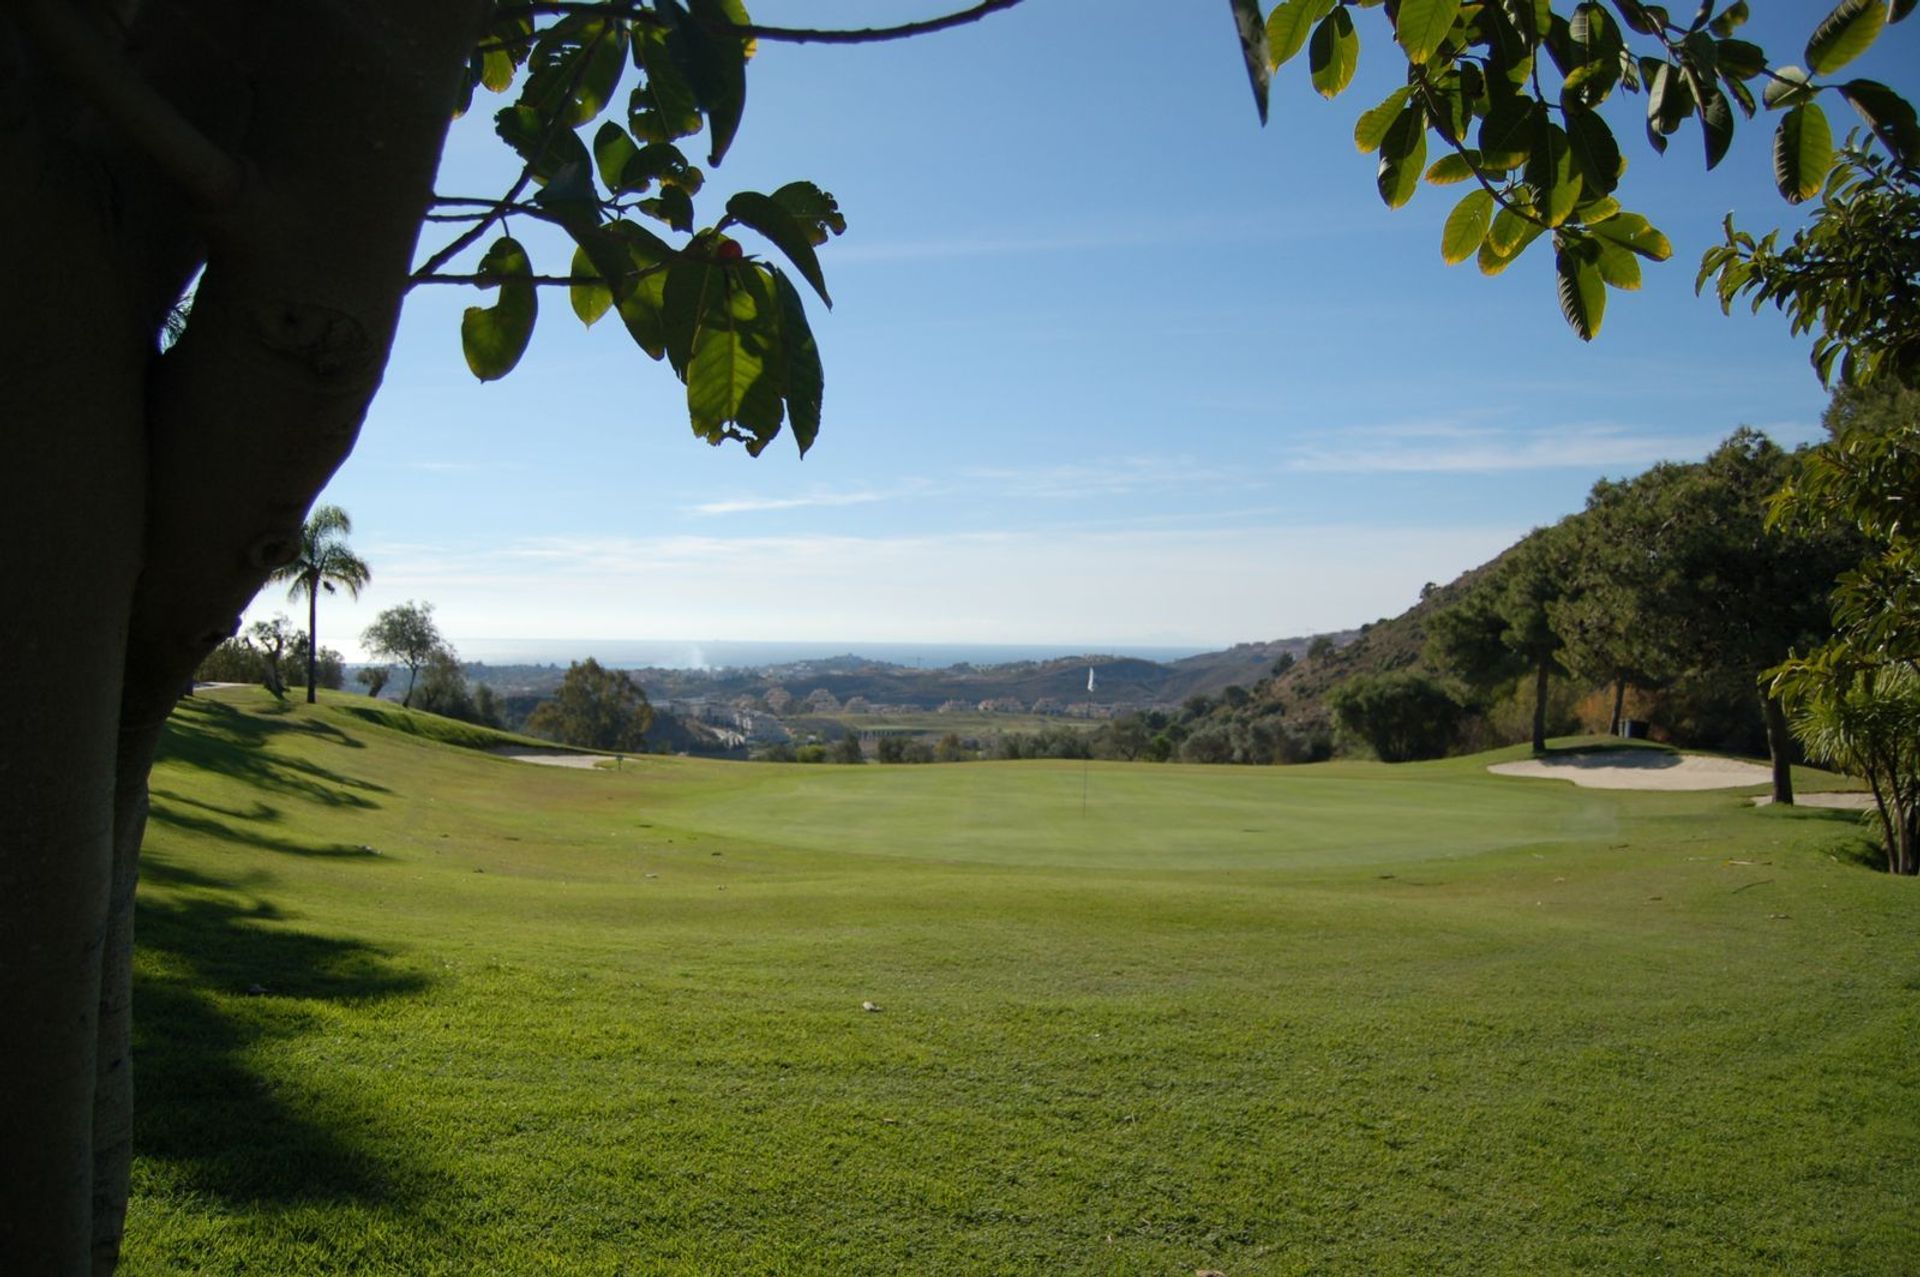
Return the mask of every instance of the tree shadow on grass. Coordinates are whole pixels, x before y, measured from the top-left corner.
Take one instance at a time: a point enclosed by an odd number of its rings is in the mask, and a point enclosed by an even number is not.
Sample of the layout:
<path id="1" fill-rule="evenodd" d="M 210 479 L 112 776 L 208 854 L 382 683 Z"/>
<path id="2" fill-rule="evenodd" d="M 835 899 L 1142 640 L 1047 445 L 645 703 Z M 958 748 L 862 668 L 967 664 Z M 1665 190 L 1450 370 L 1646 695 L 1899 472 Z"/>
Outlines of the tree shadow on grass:
<path id="1" fill-rule="evenodd" d="M 380 805 L 365 794 L 392 792 L 380 784 L 333 771 L 306 760 L 272 753 L 267 748 L 274 738 L 292 733 L 360 746 L 336 727 L 310 718 L 280 720 L 260 713 L 244 712 L 216 702 L 183 702 L 170 719 L 157 758 L 233 777 L 259 789 L 300 797 L 334 806 L 373 808 Z"/>
<path id="2" fill-rule="evenodd" d="M 230 811 L 155 789 L 150 796 L 149 819 L 175 829 L 248 847 L 307 857 L 378 859 L 378 853 L 369 846 L 340 842 L 312 843 L 266 833 L 258 827 L 258 822 L 278 819 L 278 812 L 260 803 L 267 815 Z M 175 804 L 187 804 L 232 815 L 249 823 L 246 827 L 236 828 L 212 817 L 181 810 Z"/>
<path id="3" fill-rule="evenodd" d="M 316 1003 L 346 1005 L 409 997 L 427 988 L 427 978 L 397 964 L 389 954 L 353 939 L 288 930 L 271 902 L 244 897 L 227 884 L 150 857 L 135 924 L 141 953 L 134 980 L 135 1152 L 144 1169 L 174 1192 L 215 1196 L 237 1206 L 354 1201 L 410 1209 L 440 1191 L 435 1176 L 399 1155 L 381 1132 L 402 1118 L 373 1108 L 366 1095 L 315 1071 L 273 1064 L 289 1055 L 278 1047 L 337 1027 Z M 162 900 L 149 887 L 169 888 Z"/>

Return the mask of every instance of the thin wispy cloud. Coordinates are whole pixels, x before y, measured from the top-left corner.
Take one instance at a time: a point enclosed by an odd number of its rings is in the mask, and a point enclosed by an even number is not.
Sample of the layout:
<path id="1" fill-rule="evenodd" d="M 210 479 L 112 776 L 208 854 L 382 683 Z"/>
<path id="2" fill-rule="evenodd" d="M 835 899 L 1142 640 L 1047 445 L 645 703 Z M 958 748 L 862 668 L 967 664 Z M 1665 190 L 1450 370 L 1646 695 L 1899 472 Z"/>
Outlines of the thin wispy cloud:
<path id="1" fill-rule="evenodd" d="M 994 485 L 1010 496 L 1029 499 L 1054 499 L 1123 495 L 1144 491 L 1163 491 L 1176 488 L 1234 486 L 1246 485 L 1250 477 L 1248 470 L 1205 463 L 1183 456 L 1130 455 L 1059 465 L 1024 467 L 973 467 L 961 473 L 963 478 L 973 483 Z"/>
<path id="2" fill-rule="evenodd" d="M 742 496 L 703 502 L 687 507 L 689 513 L 706 516 L 788 510 L 812 507 L 845 507 L 889 501 L 907 495 L 906 491 L 887 492 L 864 489 L 844 492 L 820 492 L 788 496 Z"/>
<path id="3" fill-rule="evenodd" d="M 1638 469 L 1666 460 L 1692 459 L 1705 455 L 1725 436 L 1725 431 L 1652 432 L 1611 425 L 1576 425 L 1520 431 L 1421 420 L 1392 426 L 1354 427 L 1332 432 L 1331 437 L 1295 446 L 1283 464 L 1295 472 L 1356 474 L 1379 473 L 1483 474 L 1560 469 L 1611 471 Z"/>

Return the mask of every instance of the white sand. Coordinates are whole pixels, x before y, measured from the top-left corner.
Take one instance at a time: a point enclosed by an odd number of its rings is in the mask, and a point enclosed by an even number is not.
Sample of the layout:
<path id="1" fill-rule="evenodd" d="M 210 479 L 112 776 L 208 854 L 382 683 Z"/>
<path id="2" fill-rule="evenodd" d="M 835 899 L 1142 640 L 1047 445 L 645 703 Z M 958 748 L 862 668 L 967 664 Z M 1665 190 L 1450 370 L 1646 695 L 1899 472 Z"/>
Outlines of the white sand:
<path id="1" fill-rule="evenodd" d="M 1759 764 L 1650 749 L 1625 749 L 1578 753 L 1490 765 L 1490 772 L 1503 775 L 1566 780 L 1584 788 L 1682 791 L 1745 787 L 1771 783 L 1771 768 Z"/>
<path id="2" fill-rule="evenodd" d="M 1772 772 L 1767 765 L 1696 755 L 1677 754 L 1664 751 L 1623 749 L 1598 751 L 1490 765 L 1488 771 L 1502 775 L 1567 780 L 1582 788 L 1690 791 L 1770 785 Z M 1873 808 L 1873 797 L 1866 793 L 1815 793 L 1795 795 L 1795 805 L 1861 811 Z M 1751 799 L 1756 806 L 1772 802 L 1770 794 Z"/>
<path id="3" fill-rule="evenodd" d="M 565 752 L 547 752 L 528 747 L 508 745 L 501 745 L 489 752 L 522 762 L 540 765 L 584 769 L 595 769 L 600 763 L 613 761 L 612 755 Z"/>

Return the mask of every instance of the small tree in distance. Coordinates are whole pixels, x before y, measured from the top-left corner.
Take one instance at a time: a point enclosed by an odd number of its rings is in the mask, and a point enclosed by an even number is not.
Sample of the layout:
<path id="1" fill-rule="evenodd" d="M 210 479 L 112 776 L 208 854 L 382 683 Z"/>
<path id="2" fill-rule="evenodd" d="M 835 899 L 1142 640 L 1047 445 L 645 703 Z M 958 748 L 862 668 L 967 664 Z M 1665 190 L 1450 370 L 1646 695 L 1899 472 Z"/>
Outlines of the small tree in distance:
<path id="1" fill-rule="evenodd" d="M 645 734 L 653 720 L 653 711 L 644 693 L 623 670 L 607 669 L 591 658 L 571 664 L 555 697 L 538 705 L 525 723 L 527 732 L 578 747 L 621 752 L 642 752 L 645 748 Z"/>
<path id="2" fill-rule="evenodd" d="M 289 598 L 295 601 L 304 595 L 309 605 L 309 625 L 306 633 L 307 663 L 307 701 L 314 704 L 319 680 L 317 669 L 317 595 L 322 590 L 330 594 L 342 588 L 355 600 L 372 575 L 369 566 L 348 547 L 344 538 L 352 531 L 350 516 L 340 506 L 328 504 L 316 508 L 303 527 L 298 555 L 293 561 L 273 571 L 270 580 L 290 583 Z"/>
<path id="3" fill-rule="evenodd" d="M 447 646 L 432 618 L 432 604 L 409 602 L 383 610 L 362 634 L 362 643 L 371 657 L 407 667 L 409 684 L 401 701 L 409 708 L 418 671 L 437 653 Z"/>

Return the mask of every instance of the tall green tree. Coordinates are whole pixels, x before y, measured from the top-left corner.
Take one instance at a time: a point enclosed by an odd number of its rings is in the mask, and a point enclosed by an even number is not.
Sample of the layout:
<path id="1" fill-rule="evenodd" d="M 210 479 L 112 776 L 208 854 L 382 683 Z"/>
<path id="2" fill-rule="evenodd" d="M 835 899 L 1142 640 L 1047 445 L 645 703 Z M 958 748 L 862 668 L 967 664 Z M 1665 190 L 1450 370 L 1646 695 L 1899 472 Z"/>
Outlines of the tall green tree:
<path id="1" fill-rule="evenodd" d="M 1518 676 L 1532 675 L 1534 685 L 1531 743 L 1536 754 L 1546 750 L 1549 684 L 1564 643 L 1552 620 L 1553 609 L 1570 598 L 1573 578 L 1573 542 L 1566 523 L 1535 530 L 1505 554 L 1494 569 L 1451 606 L 1436 614 L 1430 623 L 1429 658 L 1473 686 L 1487 691 Z"/>
<path id="2" fill-rule="evenodd" d="M 555 696 L 538 704 L 526 722 L 526 731 L 566 744 L 605 751 L 642 752 L 645 748 L 644 736 L 653 721 L 653 710 L 644 693 L 624 670 L 608 669 L 592 658 L 571 664 Z"/>
<path id="3" fill-rule="evenodd" d="M 1658 602 L 1670 592 L 1663 574 L 1672 570 L 1659 542 L 1660 525 L 1638 517 L 1637 503 L 1646 499 L 1645 491 L 1629 482 L 1601 481 L 1594 486 L 1583 513 L 1567 522 L 1573 588 L 1549 606 L 1549 621 L 1564 643 L 1557 659 L 1573 675 L 1613 688 L 1611 730 L 1620 731 L 1626 692 L 1631 685 L 1650 690 L 1668 683 L 1674 672 L 1675 655 Z"/>
<path id="4" fill-rule="evenodd" d="M 695 159 L 718 166 L 736 137 L 746 102 L 746 64 L 766 41 L 850 43 L 922 35 L 1013 7 L 1012 0 L 892 27 L 841 33 L 754 25 L 740 0 L 310 0 L 310 4 L 247 5 L 232 0 L 8 0 L 0 5 L 0 168 L 21 178 L 0 208 L 0 239 L 29 247 L 11 262 L 1 310 L 8 375 L 0 377 L 8 465 L 0 469 L 9 554 L 0 559 L 12 637 L 20 645 L 0 694 L 9 711 L 0 828 L 0 1014 L 25 1045 L 0 1057 L 0 1147 L 46 1151 L 0 1164 L 0 1270 L 54 1274 L 111 1269 L 117 1256 L 129 1174 L 131 902 L 147 809 L 146 782 L 166 717 L 197 665 L 276 569 L 297 557 L 305 512 L 352 447 L 380 381 L 404 298 L 414 286 L 447 285 L 491 294 L 460 319 L 464 355 L 484 380 L 507 374 L 526 350 L 544 289 L 562 289 L 584 323 L 613 315 L 647 356 L 685 383 L 689 423 L 703 439 L 739 439 L 754 453 L 786 428 L 803 450 L 821 427 L 822 370 L 802 290 L 828 298 L 817 249 L 846 227 L 827 193 L 804 180 L 718 199 Z M 1583 338 L 1599 331 L 1608 289 L 1630 287 L 1670 246 L 1658 231 L 1624 208 L 1620 149 L 1597 109 L 1611 94 L 1644 90 L 1654 146 L 1695 121 L 1715 164 L 1731 135 L 1736 111 L 1775 111 L 1775 168 L 1783 195 L 1814 194 L 1832 156 L 1825 106 L 1843 98 L 1892 148 L 1911 109 L 1886 87 L 1834 77 L 1910 0 L 1844 0 L 1813 29 L 1801 72 L 1778 65 L 1736 34 L 1746 4 L 1707 6 L 1687 23 L 1640 1 L 1522 4 L 1414 0 L 1362 12 L 1408 69 L 1406 86 L 1363 116 L 1355 140 L 1381 157 L 1377 185 L 1388 204 L 1403 204 L 1422 181 L 1472 183 L 1442 233 L 1447 260 L 1475 257 L 1491 274 L 1537 242 L 1552 242 L 1561 311 Z M 1305 49 L 1314 86 L 1333 97 L 1353 79 L 1361 25 L 1344 2 L 1232 0 L 1245 63 L 1262 115 L 1272 68 Z M 495 130 L 518 160 L 519 176 L 494 196 L 439 197 L 432 189 L 448 121 L 482 91 L 507 95 Z M 560 260 L 536 264 L 503 220 L 542 221 L 574 245 Z M 459 228 L 420 255 L 425 220 Z"/>
<path id="5" fill-rule="evenodd" d="M 307 702 L 315 703 L 318 682 L 317 597 L 322 590 L 330 594 L 343 589 L 354 600 L 371 578 L 371 569 L 346 543 L 352 529 L 350 516 L 340 506 L 328 504 L 317 507 L 304 524 L 297 558 L 273 571 L 270 580 L 290 584 L 289 600 L 305 597 L 309 606 L 309 625 L 306 632 Z"/>

